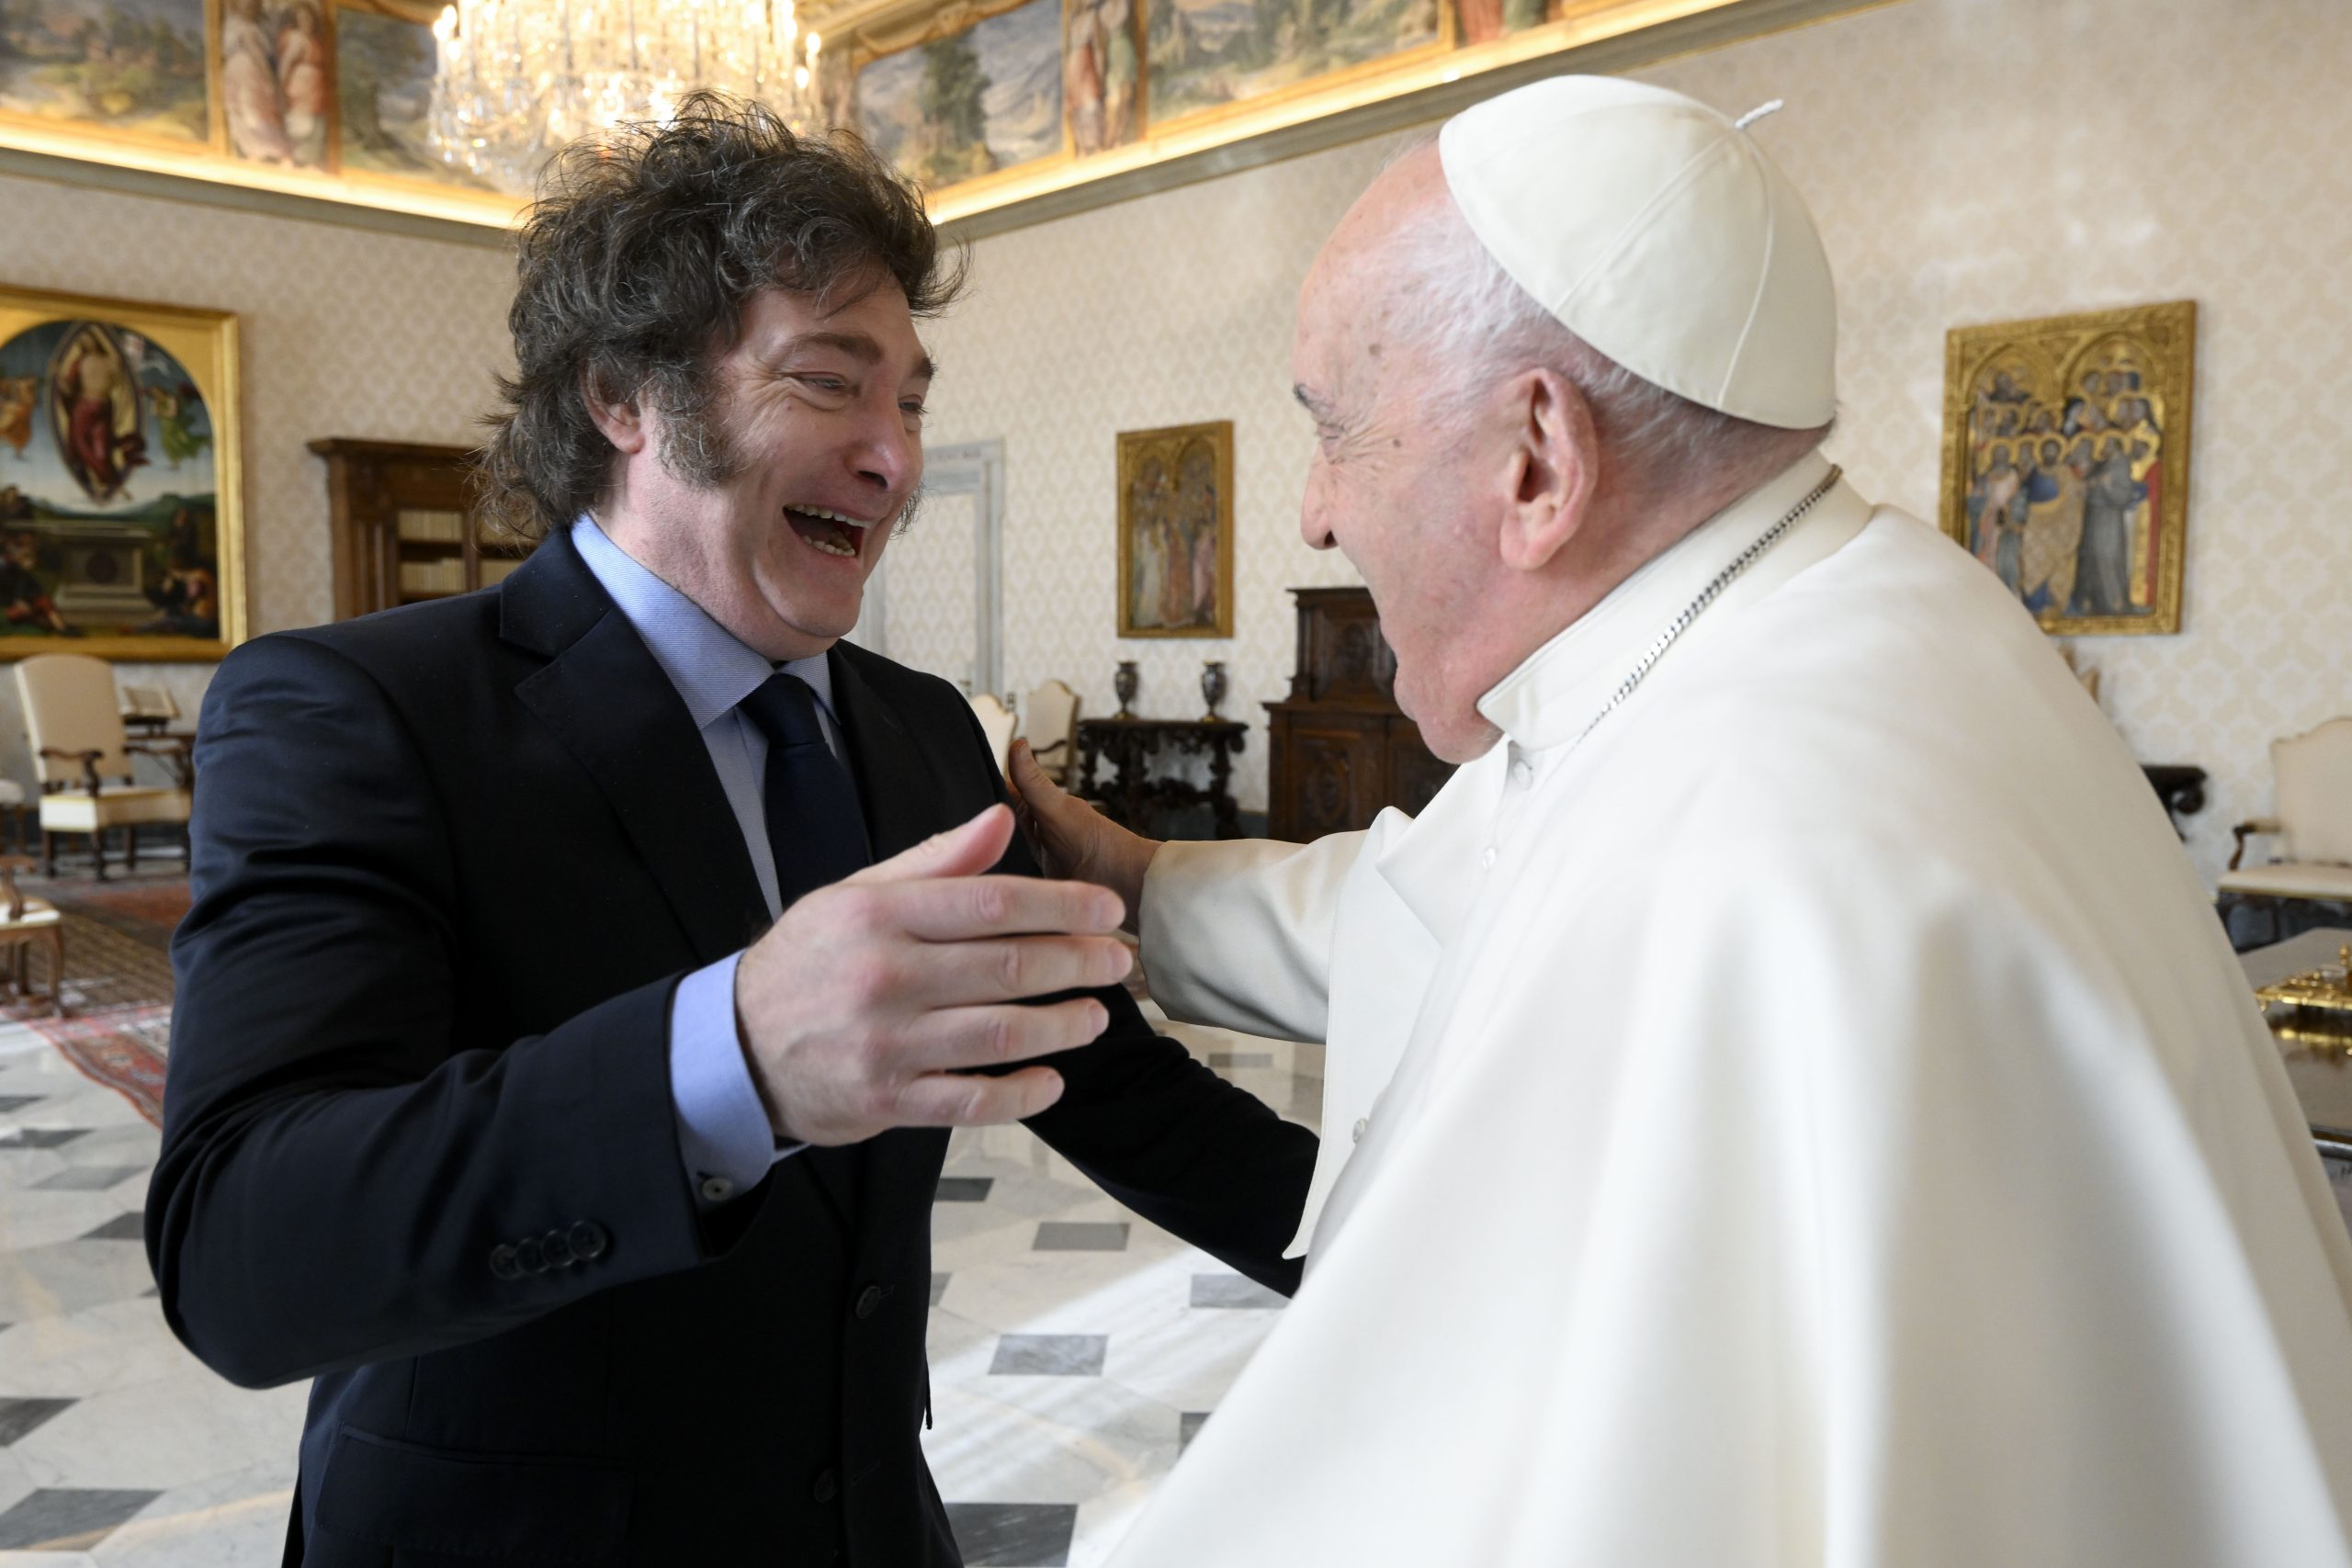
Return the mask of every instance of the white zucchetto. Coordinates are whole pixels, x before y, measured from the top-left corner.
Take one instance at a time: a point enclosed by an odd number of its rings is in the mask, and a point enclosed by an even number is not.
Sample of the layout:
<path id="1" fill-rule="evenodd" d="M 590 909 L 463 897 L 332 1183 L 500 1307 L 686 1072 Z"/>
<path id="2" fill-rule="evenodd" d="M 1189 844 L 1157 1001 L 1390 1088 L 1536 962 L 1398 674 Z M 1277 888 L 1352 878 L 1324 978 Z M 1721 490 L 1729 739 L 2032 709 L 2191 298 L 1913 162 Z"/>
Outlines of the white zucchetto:
<path id="1" fill-rule="evenodd" d="M 1804 200 L 1747 132 L 1720 112 L 1668 89 L 1606 76 L 1565 76 L 1532 83 L 1472 107 L 1444 124 L 1438 145 L 1445 179 L 1472 231 L 1510 276 L 1578 337 L 1640 377 L 1713 410 L 1769 425 L 1799 429 L 1826 424 L 1835 416 L 1836 299 L 1829 266 Z"/>

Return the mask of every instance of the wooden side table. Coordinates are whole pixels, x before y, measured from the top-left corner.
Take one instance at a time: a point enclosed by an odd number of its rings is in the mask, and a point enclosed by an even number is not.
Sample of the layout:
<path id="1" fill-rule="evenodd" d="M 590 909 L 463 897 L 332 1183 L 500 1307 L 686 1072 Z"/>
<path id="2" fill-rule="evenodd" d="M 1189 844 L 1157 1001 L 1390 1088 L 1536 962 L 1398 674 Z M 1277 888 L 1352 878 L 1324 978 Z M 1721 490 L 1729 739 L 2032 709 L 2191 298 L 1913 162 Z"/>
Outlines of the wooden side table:
<path id="1" fill-rule="evenodd" d="M 1217 838 L 1240 838 L 1237 803 L 1230 790 L 1232 758 L 1243 749 L 1249 726 L 1227 719 L 1174 720 L 1116 716 L 1080 720 L 1077 734 L 1082 773 L 1078 794 L 1100 804 L 1106 816 L 1135 831 L 1149 833 L 1154 811 L 1203 804 L 1211 807 Z M 1209 758 L 1211 783 L 1204 788 L 1181 779 L 1152 777 L 1151 768 L 1156 758 L 1204 754 Z M 1098 763 L 1107 756 L 1115 771 L 1108 786 L 1097 786 Z"/>
<path id="2" fill-rule="evenodd" d="M 10 982 L 20 995 L 33 995 L 29 982 L 28 949 L 37 943 L 47 946 L 51 1003 L 52 1011 L 62 1018 L 62 933 L 61 914 L 49 901 L 26 895 L 17 886 L 17 874 L 33 870 L 39 863 L 30 855 L 0 855 L 0 945 L 7 948 L 7 972 Z"/>

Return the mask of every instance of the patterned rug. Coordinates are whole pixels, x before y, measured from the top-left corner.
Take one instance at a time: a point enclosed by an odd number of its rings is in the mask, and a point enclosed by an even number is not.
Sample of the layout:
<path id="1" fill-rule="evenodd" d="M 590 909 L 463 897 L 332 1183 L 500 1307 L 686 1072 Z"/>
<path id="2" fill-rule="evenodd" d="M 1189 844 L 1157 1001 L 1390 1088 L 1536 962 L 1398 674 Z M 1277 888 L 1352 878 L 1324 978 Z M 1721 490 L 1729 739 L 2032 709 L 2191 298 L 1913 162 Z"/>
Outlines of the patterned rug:
<path id="1" fill-rule="evenodd" d="M 186 874 L 175 873 L 108 881 L 25 879 L 26 891 L 50 899 L 61 911 L 63 931 L 65 1017 L 57 1017 L 47 1007 L 46 953 L 35 951 L 30 977 L 36 998 L 8 995 L 0 1007 L 0 1018 L 25 1022 L 51 1042 L 84 1075 L 119 1092 L 150 1122 L 160 1126 L 173 987 L 167 951 L 171 934 L 189 904 Z"/>

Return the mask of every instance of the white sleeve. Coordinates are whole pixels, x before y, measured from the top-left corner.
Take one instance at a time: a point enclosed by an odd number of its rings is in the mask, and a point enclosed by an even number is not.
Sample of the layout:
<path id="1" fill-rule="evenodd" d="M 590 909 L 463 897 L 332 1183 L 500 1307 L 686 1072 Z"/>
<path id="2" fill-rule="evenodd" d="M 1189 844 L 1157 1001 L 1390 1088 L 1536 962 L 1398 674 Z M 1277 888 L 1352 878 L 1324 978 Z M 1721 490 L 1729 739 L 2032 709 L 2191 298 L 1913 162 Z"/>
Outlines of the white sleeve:
<path id="1" fill-rule="evenodd" d="M 1153 998 L 1170 1016 L 1182 1021 L 1283 1039 L 1321 1042 L 1326 1038 L 1332 938 L 1340 890 L 1366 838 L 1355 832 L 1330 836 L 1304 846 L 1264 840 L 1170 841 L 1158 851 L 1146 875 L 1140 910 L 1142 964 Z"/>

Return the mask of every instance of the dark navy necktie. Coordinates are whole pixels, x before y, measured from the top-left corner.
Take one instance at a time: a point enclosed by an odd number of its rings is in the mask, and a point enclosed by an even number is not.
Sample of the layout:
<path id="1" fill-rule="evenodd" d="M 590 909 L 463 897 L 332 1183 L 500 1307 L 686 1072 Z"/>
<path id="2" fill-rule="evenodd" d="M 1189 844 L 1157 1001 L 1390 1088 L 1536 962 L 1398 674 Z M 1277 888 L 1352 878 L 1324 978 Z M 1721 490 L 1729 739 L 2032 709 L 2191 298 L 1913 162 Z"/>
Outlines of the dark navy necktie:
<path id="1" fill-rule="evenodd" d="M 781 906 L 787 908 L 807 893 L 837 881 L 872 863 L 865 821 L 850 773 L 826 743 L 812 688 L 797 676 L 778 671 L 738 705 L 743 716 L 762 732 L 768 743 L 763 785 L 763 810 Z"/>

